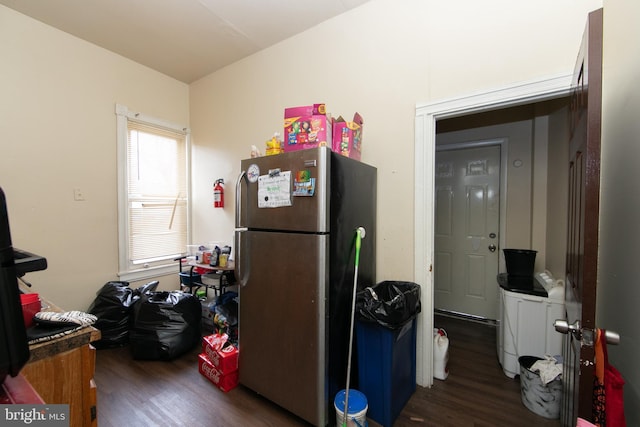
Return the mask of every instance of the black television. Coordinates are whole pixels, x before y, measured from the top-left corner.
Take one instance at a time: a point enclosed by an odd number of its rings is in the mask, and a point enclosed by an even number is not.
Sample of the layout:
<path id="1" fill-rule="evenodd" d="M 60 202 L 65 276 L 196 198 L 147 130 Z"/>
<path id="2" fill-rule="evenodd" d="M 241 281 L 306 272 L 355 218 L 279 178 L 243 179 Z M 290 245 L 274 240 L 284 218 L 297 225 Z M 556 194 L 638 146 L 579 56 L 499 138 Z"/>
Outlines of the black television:
<path id="1" fill-rule="evenodd" d="M 46 259 L 32 253 L 13 248 L 11 238 L 6 199 L 2 188 L 0 188 L 0 384 L 4 383 L 6 375 L 16 376 L 28 360 L 30 355 L 20 296 L 20 289 L 18 285 L 18 277 L 30 271 L 44 270 L 47 266 Z"/>

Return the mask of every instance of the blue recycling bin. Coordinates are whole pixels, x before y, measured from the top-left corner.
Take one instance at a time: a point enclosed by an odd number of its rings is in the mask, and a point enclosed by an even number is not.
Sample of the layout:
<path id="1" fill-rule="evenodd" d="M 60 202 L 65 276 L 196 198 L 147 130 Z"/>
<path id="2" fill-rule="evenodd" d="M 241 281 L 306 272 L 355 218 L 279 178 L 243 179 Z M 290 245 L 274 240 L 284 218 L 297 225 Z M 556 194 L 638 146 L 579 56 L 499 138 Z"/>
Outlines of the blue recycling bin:
<path id="1" fill-rule="evenodd" d="M 421 310 L 420 295 L 420 286 L 414 282 L 394 281 L 383 281 L 372 287 L 368 287 L 357 293 L 356 306 L 358 317 L 356 325 L 356 334 L 358 369 L 358 389 L 366 395 L 369 403 L 368 417 L 386 427 L 391 427 L 416 389 L 416 317 Z"/>
<path id="2" fill-rule="evenodd" d="M 357 320 L 356 325 L 356 336 L 358 360 L 358 389 L 367 397 L 368 403 L 367 417 L 386 427 L 391 427 L 416 389 L 416 319 L 413 318 L 400 328 L 393 330 L 372 322 Z"/>

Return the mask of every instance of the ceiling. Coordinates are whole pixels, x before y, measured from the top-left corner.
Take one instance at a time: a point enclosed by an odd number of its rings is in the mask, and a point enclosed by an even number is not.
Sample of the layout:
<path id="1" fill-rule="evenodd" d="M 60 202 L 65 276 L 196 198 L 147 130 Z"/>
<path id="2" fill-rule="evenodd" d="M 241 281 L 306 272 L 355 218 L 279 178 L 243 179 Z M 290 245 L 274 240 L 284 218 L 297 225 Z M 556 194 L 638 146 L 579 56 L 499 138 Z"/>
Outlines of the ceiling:
<path id="1" fill-rule="evenodd" d="M 1 4 L 63 31 L 109 50 L 186 83 L 190 83 L 225 66 L 297 34 L 324 21 L 365 3 L 370 0 L 112 0 L 0 0 Z"/>

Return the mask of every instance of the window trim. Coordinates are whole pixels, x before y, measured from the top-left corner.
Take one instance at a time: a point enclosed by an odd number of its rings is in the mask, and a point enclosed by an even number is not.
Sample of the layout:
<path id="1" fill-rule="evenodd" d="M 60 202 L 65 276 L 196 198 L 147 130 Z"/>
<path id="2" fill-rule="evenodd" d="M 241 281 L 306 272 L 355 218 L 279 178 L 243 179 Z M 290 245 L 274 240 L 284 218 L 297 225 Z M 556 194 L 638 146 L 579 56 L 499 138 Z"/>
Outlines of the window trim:
<path id="1" fill-rule="evenodd" d="M 192 229 L 191 218 L 191 151 L 190 128 L 178 125 L 140 113 L 131 111 L 124 105 L 116 104 L 115 109 L 117 121 L 117 134 L 118 214 L 118 277 L 124 281 L 132 281 L 149 279 L 155 277 L 173 274 L 177 271 L 176 263 L 172 261 L 166 264 L 139 268 L 133 268 L 129 262 L 129 227 L 128 194 L 128 170 L 126 161 L 128 134 L 128 122 L 132 121 L 184 134 L 186 146 L 187 190 L 187 241 L 191 242 Z"/>

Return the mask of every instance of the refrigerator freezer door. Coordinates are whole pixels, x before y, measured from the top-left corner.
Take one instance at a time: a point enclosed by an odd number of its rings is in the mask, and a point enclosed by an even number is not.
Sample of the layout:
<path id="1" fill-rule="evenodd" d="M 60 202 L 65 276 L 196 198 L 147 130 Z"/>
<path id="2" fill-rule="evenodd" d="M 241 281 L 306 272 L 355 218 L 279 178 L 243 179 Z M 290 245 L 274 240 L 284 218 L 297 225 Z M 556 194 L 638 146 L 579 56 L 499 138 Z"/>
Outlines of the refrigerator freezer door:
<path id="1" fill-rule="evenodd" d="M 241 383 L 302 418 L 315 425 L 325 425 L 327 417 L 326 386 L 326 353 L 327 345 L 326 322 L 326 295 L 328 235 L 251 231 L 238 232 L 242 250 L 238 255 L 248 260 L 248 266 L 244 272 L 244 285 L 240 287 L 239 346 L 239 374 Z"/>
<path id="2" fill-rule="evenodd" d="M 324 233 L 329 231 L 328 205 L 329 201 L 328 173 L 331 153 L 327 147 L 303 150 L 271 156 L 242 160 L 241 167 L 246 176 L 238 187 L 238 199 L 241 204 L 237 210 L 238 217 L 236 227 L 244 227 L 252 229 L 277 230 Z M 283 199 L 289 201 L 290 205 L 280 205 Z M 279 205 L 274 207 L 276 197 Z M 277 181 L 279 175 L 283 180 Z"/>

